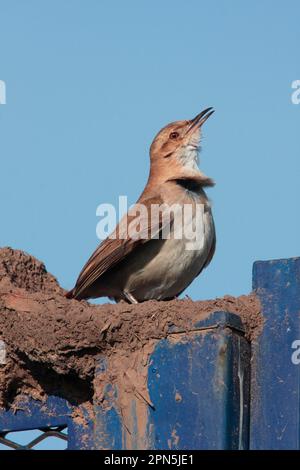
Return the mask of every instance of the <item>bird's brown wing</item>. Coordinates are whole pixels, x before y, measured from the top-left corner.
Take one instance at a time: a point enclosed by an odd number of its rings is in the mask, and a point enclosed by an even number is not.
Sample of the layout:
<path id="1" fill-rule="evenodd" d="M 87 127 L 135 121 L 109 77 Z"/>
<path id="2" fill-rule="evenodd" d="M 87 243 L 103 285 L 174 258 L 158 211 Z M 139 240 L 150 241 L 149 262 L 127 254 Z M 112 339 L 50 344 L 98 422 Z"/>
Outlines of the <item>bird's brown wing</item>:
<path id="1" fill-rule="evenodd" d="M 131 222 L 136 218 L 137 214 L 133 215 L 136 205 L 130 210 L 126 221 L 125 216 L 120 222 L 113 233 L 113 239 L 111 236 L 102 242 L 89 259 L 83 268 L 79 276 L 75 286 L 66 296 L 70 298 L 83 298 L 86 290 L 102 275 L 121 261 L 133 251 L 137 247 L 158 235 L 169 218 L 164 216 L 163 212 L 159 212 L 159 217 L 151 217 L 150 209 L 153 204 L 161 206 L 164 203 L 160 196 L 144 199 L 142 198 L 137 202 L 144 205 L 147 209 L 147 221 L 144 216 L 140 214 L 140 221 L 142 229 L 139 232 L 138 236 L 125 235 L 124 229 L 129 226 Z"/>

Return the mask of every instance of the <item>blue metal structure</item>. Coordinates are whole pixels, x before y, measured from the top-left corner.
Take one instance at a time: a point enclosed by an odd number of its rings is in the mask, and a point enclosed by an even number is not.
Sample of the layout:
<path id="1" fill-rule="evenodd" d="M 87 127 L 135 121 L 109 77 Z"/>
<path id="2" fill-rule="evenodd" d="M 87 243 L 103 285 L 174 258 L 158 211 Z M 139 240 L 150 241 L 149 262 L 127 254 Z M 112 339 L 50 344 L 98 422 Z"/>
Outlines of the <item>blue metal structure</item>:
<path id="1" fill-rule="evenodd" d="M 250 444 L 252 449 L 300 449 L 300 355 L 294 347 L 300 347 L 300 258 L 261 262 L 255 262 L 253 270 L 253 287 L 261 301 L 265 322 L 262 334 L 252 346 L 253 351 L 251 401 L 251 437 Z"/>
<path id="2" fill-rule="evenodd" d="M 148 388 L 153 407 L 149 406 L 144 427 L 139 424 L 140 419 L 138 415 L 140 399 L 133 394 L 131 404 L 131 436 L 123 427 L 122 420 L 114 407 L 114 400 L 106 413 L 99 407 L 95 418 L 99 429 L 96 433 L 96 447 L 112 449 L 128 448 L 167 449 L 235 449 L 248 447 L 249 412 L 249 379 L 250 345 L 245 339 L 242 325 L 237 315 L 216 311 L 205 320 L 195 324 L 193 331 L 188 334 L 171 329 L 170 333 L 173 338 L 160 341 L 152 354 L 148 371 Z M 107 390 L 109 395 L 116 395 L 118 391 Z"/>
<path id="3" fill-rule="evenodd" d="M 5 411 L 0 414 L 0 443 L 4 444 L 11 448 L 20 449 L 28 449 L 32 448 L 42 440 L 49 436 L 53 436 L 58 438 L 67 440 L 68 449 L 88 449 L 93 447 L 93 442 L 91 441 L 93 434 L 93 423 L 87 421 L 88 425 L 86 426 L 77 423 L 72 417 L 73 410 L 70 404 L 64 399 L 52 396 L 48 398 L 45 403 L 29 399 L 23 403 L 18 403 L 19 409 L 17 412 L 9 411 Z M 41 435 L 37 442 L 29 442 L 28 444 L 21 446 L 10 440 L 9 433 L 27 430 L 34 430 L 37 429 L 41 431 Z M 62 433 L 63 430 L 67 430 L 67 434 Z M 83 408 L 82 413 L 87 413 Z"/>
<path id="4" fill-rule="evenodd" d="M 44 432 L 64 438 L 61 433 L 65 426 L 68 430 L 68 449 L 75 449 L 245 449 L 299 449 L 299 382 L 300 351 L 298 365 L 295 345 L 300 344 L 300 258 L 255 263 L 253 271 L 253 288 L 260 299 L 265 323 L 261 335 L 251 344 L 244 338 L 244 331 L 239 316 L 224 312 L 214 312 L 204 320 L 195 324 L 193 329 L 187 333 L 170 328 L 168 338 L 158 342 L 152 354 L 148 371 L 148 387 L 150 399 L 153 405 L 145 407 L 141 418 L 140 400 L 133 395 L 130 405 L 130 430 L 126 429 L 126 425 L 116 405 L 118 401 L 118 389 L 107 384 L 107 403 L 112 396 L 110 407 L 94 406 L 95 419 L 91 421 L 86 415 L 87 424 L 83 425 L 73 418 L 71 405 L 60 397 L 50 397 L 45 404 L 31 400 L 15 413 L 7 411 L 0 414 L 0 442 L 9 443 L 7 432 L 28 429 L 40 429 Z M 104 360 L 99 365 L 98 374 L 104 373 L 107 366 Z"/>

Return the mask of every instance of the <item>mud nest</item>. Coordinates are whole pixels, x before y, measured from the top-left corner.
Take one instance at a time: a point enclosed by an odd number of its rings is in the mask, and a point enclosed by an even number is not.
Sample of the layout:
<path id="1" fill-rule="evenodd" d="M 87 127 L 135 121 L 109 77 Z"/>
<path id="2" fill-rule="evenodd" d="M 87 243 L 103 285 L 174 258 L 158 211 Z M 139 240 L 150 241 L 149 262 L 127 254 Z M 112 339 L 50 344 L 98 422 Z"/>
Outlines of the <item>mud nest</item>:
<path id="1" fill-rule="evenodd" d="M 24 395 L 43 400 L 49 395 L 58 395 L 67 398 L 71 404 L 77 405 L 90 402 L 95 399 L 95 393 L 99 401 L 103 400 L 101 381 L 108 383 L 126 378 L 129 388 L 143 390 L 146 381 L 145 376 L 146 370 L 138 365 L 145 364 L 155 344 L 162 338 L 167 337 L 172 326 L 187 332 L 192 330 L 194 324 L 214 311 L 227 311 L 238 314 L 241 318 L 245 328 L 247 338 L 251 340 L 261 331 L 262 321 L 259 302 L 254 293 L 236 298 L 229 296 L 206 301 L 178 300 L 166 302 L 148 301 L 138 305 L 116 304 L 92 305 L 85 301 L 69 300 L 64 297 L 65 292 L 54 277 L 48 273 L 43 263 L 21 251 L 3 247 L 0 251 L 0 337 L 6 346 L 6 359 L 0 367 L 0 406 L 6 408 L 18 408 L 18 402 Z M 94 380 L 95 369 L 102 357 L 111 365 L 101 380 Z"/>

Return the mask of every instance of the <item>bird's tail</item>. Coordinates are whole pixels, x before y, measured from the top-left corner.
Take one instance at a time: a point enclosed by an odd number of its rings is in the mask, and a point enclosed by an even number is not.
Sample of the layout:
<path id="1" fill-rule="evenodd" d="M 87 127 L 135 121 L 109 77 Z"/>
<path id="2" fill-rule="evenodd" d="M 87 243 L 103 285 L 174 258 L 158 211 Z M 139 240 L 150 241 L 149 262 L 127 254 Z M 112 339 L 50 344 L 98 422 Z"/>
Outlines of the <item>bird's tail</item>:
<path id="1" fill-rule="evenodd" d="M 74 288 L 72 289 L 65 294 L 65 297 L 69 299 L 75 298 L 74 297 Z"/>

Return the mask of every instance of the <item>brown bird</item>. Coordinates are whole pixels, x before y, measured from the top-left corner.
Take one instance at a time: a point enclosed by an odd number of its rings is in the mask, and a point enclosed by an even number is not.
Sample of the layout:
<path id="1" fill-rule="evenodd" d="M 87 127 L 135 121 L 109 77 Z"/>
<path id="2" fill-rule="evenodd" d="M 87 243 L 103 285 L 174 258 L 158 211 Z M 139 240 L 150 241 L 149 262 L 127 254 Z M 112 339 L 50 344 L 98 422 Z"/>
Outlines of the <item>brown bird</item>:
<path id="1" fill-rule="evenodd" d="M 213 186 L 214 182 L 202 173 L 198 167 L 198 157 L 202 125 L 214 111 L 212 108 L 207 108 L 191 120 L 173 122 L 162 129 L 156 136 L 150 148 L 150 174 L 145 188 L 137 202 L 147 209 L 147 215 L 140 215 L 139 224 L 140 231 L 136 237 L 128 229 L 131 223 L 136 223 L 135 205 L 121 221 L 112 235 L 103 241 L 89 259 L 83 268 L 73 289 L 66 294 L 67 298 L 84 299 L 108 296 L 116 301 L 125 300 L 131 303 L 136 303 L 150 299 L 167 300 L 177 297 L 210 262 L 215 252 L 216 238 L 213 218 L 209 201 L 203 188 Z M 188 238 L 184 235 L 177 238 L 174 234 L 177 228 L 174 212 L 170 215 L 168 237 L 161 237 L 167 225 L 165 214 L 174 204 L 181 209 L 188 204 L 192 209 L 192 217 L 186 222 L 195 230 L 196 206 L 202 206 L 202 236 L 196 241 L 193 249 L 187 249 Z M 159 216 L 154 217 L 151 207 L 159 207 Z"/>

